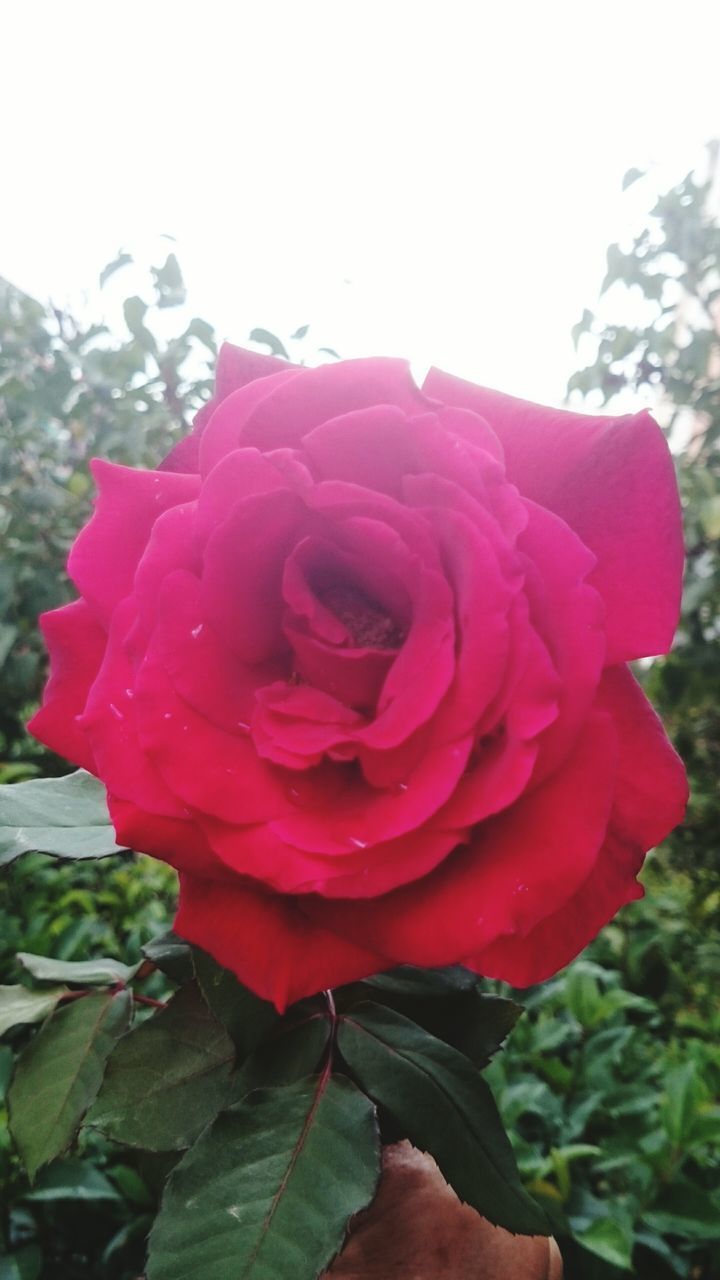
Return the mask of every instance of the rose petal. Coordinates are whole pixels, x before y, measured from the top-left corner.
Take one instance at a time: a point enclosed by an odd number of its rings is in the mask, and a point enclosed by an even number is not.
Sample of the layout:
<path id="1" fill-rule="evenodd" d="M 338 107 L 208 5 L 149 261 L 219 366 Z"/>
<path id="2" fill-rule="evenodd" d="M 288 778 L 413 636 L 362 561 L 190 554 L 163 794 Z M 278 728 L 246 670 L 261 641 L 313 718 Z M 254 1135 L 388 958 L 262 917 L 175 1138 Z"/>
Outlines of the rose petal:
<path id="1" fill-rule="evenodd" d="M 357 946 L 325 928 L 314 924 L 300 911 L 293 900 L 268 893 L 245 884 L 218 884 L 181 873 L 179 907 L 175 923 L 178 934 L 207 951 L 222 965 L 235 973 L 242 982 L 262 998 L 272 1001 L 281 1013 L 291 1003 L 324 989 L 354 981 L 388 967 L 385 957 Z"/>
<path id="2" fill-rule="evenodd" d="M 151 760 L 170 791 L 186 805 L 231 822 L 251 823 L 265 820 L 291 809 L 282 781 L 270 766 L 260 760 L 247 734 L 228 732 L 203 717 L 177 694 L 152 644 L 136 678 L 135 699 L 138 732 L 143 753 Z"/>
<path id="3" fill-rule="evenodd" d="M 43 614 L 39 621 L 50 657 L 51 672 L 45 688 L 41 707 L 28 723 L 28 730 L 49 748 L 90 772 L 95 772 L 95 762 L 88 738 L 79 725 L 78 718 L 85 709 L 89 691 L 102 663 L 107 636 L 87 604 L 81 599 L 68 605 Z"/>
<path id="4" fill-rule="evenodd" d="M 566 766 L 539 788 L 478 828 L 467 847 L 459 850 L 421 880 L 372 901 L 324 903 L 320 898 L 307 899 L 302 908 L 318 923 L 328 923 L 354 941 L 403 962 L 427 966 L 454 963 L 485 948 L 503 935 L 525 935 L 540 916 L 561 908 L 589 875 L 605 836 L 613 795 L 616 768 L 615 733 L 609 717 L 598 713 L 591 718 Z"/>
<path id="5" fill-rule="evenodd" d="M 611 716 L 618 738 L 619 751 L 618 772 L 608 834 L 586 879 L 569 901 L 522 936 L 502 938 L 466 963 L 488 976 L 500 978 L 520 987 L 544 980 L 570 961 L 588 944 L 624 904 L 643 895 L 636 879 L 646 851 L 663 839 L 682 820 L 687 799 L 687 784 L 683 765 L 667 739 L 661 723 L 628 668 L 618 666 L 605 671 L 595 705 Z"/>
<path id="6" fill-rule="evenodd" d="M 243 349 L 228 343 L 222 343 L 218 353 L 215 376 L 215 387 L 212 399 L 201 408 L 195 417 L 192 432 L 175 446 L 160 465 L 161 470 L 198 473 L 199 469 L 199 446 L 202 433 L 216 407 L 232 392 L 251 382 L 278 372 L 287 371 L 287 362 L 268 355 Z"/>
<path id="7" fill-rule="evenodd" d="M 473 409 L 486 418 L 504 446 L 508 476 L 527 497 L 560 515 L 596 555 L 598 563 L 589 580 L 603 597 L 607 608 L 608 664 L 668 651 L 678 622 L 683 556 L 681 513 L 672 459 L 661 431 L 648 413 L 618 418 L 584 415 L 545 408 L 465 382 L 434 369 L 424 383 L 424 392 L 445 402 Z"/>
<path id="8" fill-rule="evenodd" d="M 127 638 L 136 624 L 136 605 L 129 597 L 114 612 L 102 664 L 90 690 L 85 709 L 78 723 L 90 742 L 95 762 L 95 770 L 108 789 L 119 798 L 131 801 L 140 808 L 152 813 L 181 818 L 189 816 L 185 808 L 165 785 L 161 776 L 144 754 L 138 732 L 136 694 L 136 673 L 128 655 Z"/>
<path id="9" fill-rule="evenodd" d="M 284 674 L 284 664 L 244 665 L 222 642 L 203 612 L 200 581 L 191 573 L 179 571 L 165 577 L 156 604 L 156 625 L 152 639 L 152 652 L 162 665 L 176 693 L 205 719 L 232 733 L 247 732 L 254 713 L 258 688 L 277 680 Z"/>
<path id="10" fill-rule="evenodd" d="M 298 495 L 285 490 L 251 496 L 243 500 L 210 537 L 205 552 L 202 579 L 202 604 L 204 616 L 213 624 L 223 642 L 245 663 L 256 663 L 270 659 L 287 646 L 281 627 L 284 604 L 281 591 L 284 562 L 291 547 L 302 534 L 306 510 Z"/>
<path id="11" fill-rule="evenodd" d="M 585 720 L 594 701 L 606 654 L 605 610 L 601 595 L 589 584 L 595 559 L 567 525 L 551 513 L 528 501 L 528 525 L 518 539 L 518 549 L 527 557 L 525 591 L 530 604 L 532 622 L 550 654 L 557 674 L 556 694 L 558 713 L 543 735 L 540 759 L 536 776 L 538 780 L 549 775 L 565 757 Z"/>
<path id="12" fill-rule="evenodd" d="M 101 621 L 108 621 L 115 606 L 131 592 L 135 573 L 155 522 L 164 511 L 195 498 L 199 488 L 198 477 L 170 472 L 141 471 L 96 459 L 91 462 L 91 470 L 98 486 L 98 493 L 94 515 L 75 541 L 68 560 L 68 572 L 80 592 L 96 612 Z"/>
<path id="13" fill-rule="evenodd" d="M 165 512 L 154 524 L 145 549 L 139 561 L 134 580 L 134 596 L 138 610 L 137 622 L 129 636 L 128 643 L 133 657 L 141 658 L 157 620 L 157 608 L 163 584 L 169 575 L 184 569 L 189 577 L 200 573 L 202 563 L 197 544 L 194 522 L 196 507 L 194 502 L 176 506 Z"/>
<path id="14" fill-rule="evenodd" d="M 428 750 L 405 782 L 385 791 L 375 790 L 366 783 L 358 771 L 347 773 L 347 789 L 336 796 L 328 796 L 325 804 L 271 820 L 271 829 L 287 842 L 315 852 L 332 854 L 355 851 L 405 834 L 416 829 L 440 809 L 454 789 L 465 768 L 472 744 L 472 738 L 463 738 L 453 743 L 440 745 Z"/>
<path id="15" fill-rule="evenodd" d="M 228 882 L 234 875 L 212 851 L 198 826 L 191 821 L 155 814 L 141 809 L 131 802 L 108 794 L 108 805 L 118 844 L 162 860 L 178 870 L 191 872 L 209 879 Z"/>
<path id="16" fill-rule="evenodd" d="M 275 382 L 271 395 L 258 402 L 245 421 L 242 435 L 243 443 L 254 444 L 264 450 L 286 445 L 295 446 L 315 427 L 339 415 L 363 409 L 375 409 L 379 406 L 395 406 L 409 413 L 421 411 L 428 406 L 426 399 L 413 381 L 407 361 L 383 357 L 345 361 L 302 370 L 302 377 Z"/>

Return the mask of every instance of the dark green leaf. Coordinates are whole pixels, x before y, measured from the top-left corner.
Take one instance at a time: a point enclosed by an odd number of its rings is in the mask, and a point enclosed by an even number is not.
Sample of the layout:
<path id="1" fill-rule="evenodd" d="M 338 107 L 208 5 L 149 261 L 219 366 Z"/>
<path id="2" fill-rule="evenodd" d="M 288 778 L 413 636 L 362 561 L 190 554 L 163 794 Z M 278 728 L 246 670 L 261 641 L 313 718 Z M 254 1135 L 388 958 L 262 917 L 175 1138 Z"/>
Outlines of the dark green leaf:
<path id="1" fill-rule="evenodd" d="M 179 1280 L 199 1276 L 207 1280 L 315 1280 L 341 1246 L 348 1220 L 372 1200 L 379 1175 L 378 1137 L 373 1105 L 347 1080 L 322 1076 L 282 1088 L 258 1090 L 231 1110 L 219 1116 L 178 1165 L 170 1179 L 156 1223 L 151 1234 L 147 1274 L 149 1280 Z"/>
<path id="2" fill-rule="evenodd" d="M 9 1095 L 10 1128 L 28 1172 L 32 1178 L 39 1167 L 66 1150 L 100 1087 L 107 1058 L 119 1036 L 128 1028 L 131 1011 L 131 995 L 124 991 L 115 994 L 97 993 L 73 1001 L 57 1010 L 20 1055 Z"/>
<path id="3" fill-rule="evenodd" d="M 683 1180 L 664 1190 L 651 1209 L 643 1213 L 643 1222 L 653 1230 L 663 1234 L 682 1236 L 701 1241 L 720 1240 L 720 1193 L 708 1191 L 693 1183 Z"/>
<path id="4" fill-rule="evenodd" d="M 55 1164 L 41 1171 L 32 1190 L 23 1196 L 24 1201 L 42 1202 L 65 1200 L 80 1201 L 117 1200 L 121 1198 L 119 1192 L 100 1171 L 87 1161 L 75 1160 L 66 1160 Z"/>
<path id="5" fill-rule="evenodd" d="M 0 1047 L 0 1104 L 4 1101 L 11 1078 L 14 1061 L 14 1057 L 13 1052 L 10 1046 L 6 1045 Z"/>
<path id="6" fill-rule="evenodd" d="M 133 262 L 132 256 L 126 252 L 120 251 L 115 259 L 108 263 L 103 269 L 100 274 L 99 281 L 101 288 L 117 271 Z"/>
<path id="7" fill-rule="evenodd" d="M 242 985 L 232 972 L 222 967 L 205 952 L 193 947 L 193 958 L 196 975 L 205 1000 L 216 1017 L 228 1031 L 242 1058 L 253 1050 L 278 1017 L 275 1008 Z"/>
<path id="8" fill-rule="evenodd" d="M 151 268 L 157 294 L 158 306 L 162 308 L 180 305 L 186 301 L 186 291 L 182 274 L 178 260 L 174 253 L 169 253 L 164 265 L 159 269 Z"/>
<path id="9" fill-rule="evenodd" d="M 669 1072 L 665 1082 L 666 1095 L 661 1111 L 661 1119 L 668 1137 L 675 1147 L 682 1148 L 692 1129 L 700 1098 L 695 1063 L 689 1061 Z"/>
<path id="10" fill-rule="evenodd" d="M 87 1121 L 118 1142 L 152 1151 L 178 1150 L 189 1146 L 226 1101 L 229 1077 L 235 1060 L 234 1047 L 225 1030 L 209 1010 L 195 983 L 180 988 L 164 1009 L 132 1030 L 117 1046 L 110 1059 L 102 1088 Z"/>
<path id="11" fill-rule="evenodd" d="M 279 1021 L 268 1036 L 241 1066 L 233 1080 L 233 1099 L 239 1100 L 254 1088 L 290 1084 L 319 1070 L 330 1039 L 330 1024 L 326 1010 L 316 1008 L 317 1002 L 304 1002 L 310 1007 L 295 1006 L 288 1015 Z"/>
<path id="12" fill-rule="evenodd" d="M 645 171 L 636 167 L 632 167 L 627 170 L 622 179 L 622 189 L 623 191 L 627 189 L 638 180 L 645 176 Z"/>
<path id="13" fill-rule="evenodd" d="M 266 329 L 258 327 L 253 329 L 249 335 L 249 340 L 269 347 L 272 354 L 289 360 L 289 356 L 287 351 L 280 339 Z"/>
<path id="14" fill-rule="evenodd" d="M 457 1194 L 490 1220 L 520 1234 L 548 1234 L 544 1214 L 521 1186 L 511 1148 L 488 1087 L 466 1057 L 394 1011 L 368 1002 L 342 1017 L 338 1030 L 338 1048 L 365 1091 L 389 1112 L 402 1132 L 417 1147 L 430 1153 Z"/>
<path id="15" fill-rule="evenodd" d="M 0 668 L 3 665 L 18 635 L 18 629 L 14 626 L 4 624 L 0 624 Z"/>
<path id="16" fill-rule="evenodd" d="M 0 1037 L 14 1026 L 42 1021 L 55 1007 L 62 995 L 66 993 L 67 988 L 63 987 L 44 991 L 32 991 L 21 985 L 0 986 Z"/>
<path id="17" fill-rule="evenodd" d="M 206 347 L 211 352 L 215 354 L 217 350 L 217 343 L 215 337 L 215 331 L 212 325 L 198 317 L 194 317 L 190 322 L 186 330 L 186 336 L 190 337 L 194 337 Z"/>
<path id="18" fill-rule="evenodd" d="M 169 931 L 145 944 L 142 948 L 143 955 L 175 982 L 181 984 L 190 981 L 194 976 L 193 954 L 190 946 L 171 931 Z"/>
<path id="19" fill-rule="evenodd" d="M 585 1248 L 609 1264 L 627 1270 L 632 1270 L 633 1234 L 631 1226 L 608 1216 L 607 1218 L 593 1220 L 587 1228 L 576 1233 L 575 1239 Z"/>
<path id="20" fill-rule="evenodd" d="M 0 1280 L 39 1280 L 43 1264 L 43 1259 L 40 1247 L 35 1244 L 26 1244 L 12 1253 L 0 1253 Z"/>
<path id="21" fill-rule="evenodd" d="M 340 1007 L 347 1008 L 358 999 L 373 999 L 401 1013 L 462 1052 L 479 1066 L 485 1065 L 500 1046 L 522 1013 L 521 1005 L 498 996 L 480 994 L 478 977 L 460 966 L 425 971 L 408 965 L 389 972 L 353 985 L 338 995 Z"/>
<path id="22" fill-rule="evenodd" d="M 109 819 L 104 786 L 88 772 L 80 770 L 60 778 L 38 779 L 0 786 L 0 864 L 9 862 L 29 851 L 37 851 L 68 859 L 101 858 L 121 851 L 114 841 L 114 832 Z"/>
<path id="23" fill-rule="evenodd" d="M 135 974 L 139 966 L 130 967 L 116 960 L 108 958 L 84 961 L 60 961 L 49 957 L 21 952 L 15 958 L 38 981 L 66 982 L 78 985 L 109 985 L 118 983 L 127 984 Z"/>
<path id="24" fill-rule="evenodd" d="M 130 332 L 140 347 L 145 351 L 155 353 L 157 346 L 154 336 L 144 323 L 144 318 L 148 309 L 146 304 L 139 296 L 133 296 L 126 299 L 123 305 L 123 312 L 125 321 Z"/>

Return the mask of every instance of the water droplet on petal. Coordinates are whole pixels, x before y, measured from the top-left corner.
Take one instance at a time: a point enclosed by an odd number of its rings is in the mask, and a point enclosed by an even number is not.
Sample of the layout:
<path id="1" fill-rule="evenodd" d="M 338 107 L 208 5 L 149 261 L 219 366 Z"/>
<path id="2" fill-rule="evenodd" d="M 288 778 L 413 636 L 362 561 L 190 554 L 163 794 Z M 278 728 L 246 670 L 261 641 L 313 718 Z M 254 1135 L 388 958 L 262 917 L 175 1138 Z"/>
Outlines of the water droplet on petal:
<path id="1" fill-rule="evenodd" d="M 165 720 L 169 720 L 173 718 L 173 713 L 169 712 L 165 712 L 164 714 L 163 712 L 163 719 Z"/>
<path id="2" fill-rule="evenodd" d="M 248 723 L 241 721 L 237 721 L 237 727 L 244 731 L 249 731 L 250 727 Z"/>
<path id="3" fill-rule="evenodd" d="M 122 721 L 124 719 L 124 715 L 122 711 L 113 703 L 109 703 L 109 708 L 111 712 L 118 721 Z"/>
<path id="4" fill-rule="evenodd" d="M 191 633 L 190 633 L 193 639 L 197 639 L 201 634 L 204 628 L 204 623 L 199 623 L 196 627 L 192 628 Z"/>
<path id="5" fill-rule="evenodd" d="M 125 695 L 129 701 L 134 698 L 134 690 L 131 688 L 125 688 Z"/>
<path id="6" fill-rule="evenodd" d="M 367 841 L 362 840 L 358 838 L 353 837 L 349 837 L 350 843 L 356 848 L 361 849 L 365 849 L 367 846 Z"/>

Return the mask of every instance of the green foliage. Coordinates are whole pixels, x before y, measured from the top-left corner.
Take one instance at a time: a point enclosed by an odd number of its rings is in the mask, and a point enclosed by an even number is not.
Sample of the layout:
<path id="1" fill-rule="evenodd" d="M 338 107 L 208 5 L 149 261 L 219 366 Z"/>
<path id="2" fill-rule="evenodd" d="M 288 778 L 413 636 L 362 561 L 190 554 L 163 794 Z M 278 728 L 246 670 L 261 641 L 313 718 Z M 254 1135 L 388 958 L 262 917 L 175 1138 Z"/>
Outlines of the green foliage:
<path id="1" fill-rule="evenodd" d="M 522 1186 L 491 1095 L 471 1059 L 426 1029 L 427 1023 L 446 1031 L 440 1007 L 460 999 L 462 1016 L 485 1025 L 469 1039 L 485 1063 L 517 1016 L 517 1007 L 500 997 L 480 998 L 477 978 L 456 969 L 419 974 L 406 969 L 339 992 L 339 1012 L 331 995 L 298 1002 L 282 1017 L 201 951 L 166 934 L 130 964 L 114 959 L 52 958 L 22 949 L 14 959 L 28 985 L 26 1004 L 37 995 L 28 984 L 38 983 L 53 1010 L 37 1032 L 23 1031 L 9 1093 L 10 1132 L 31 1183 L 41 1166 L 66 1153 L 81 1128 L 80 1149 L 99 1156 L 97 1164 L 72 1163 L 74 1187 L 103 1205 L 117 1203 L 103 1166 L 109 1164 L 104 1138 L 144 1155 L 188 1151 L 164 1189 L 149 1259 L 150 1275 L 181 1278 L 201 1248 L 204 1274 L 225 1274 L 229 1255 L 240 1260 L 246 1275 L 315 1278 L 341 1245 L 349 1218 L 370 1201 L 379 1175 L 379 1142 L 406 1135 L 432 1153 L 459 1194 L 501 1224 L 526 1233 L 544 1230 L 544 1217 Z M 31 797 L 33 820 L 45 829 L 61 795 L 62 830 L 69 833 L 75 783 L 72 777 L 47 788 L 33 781 L 5 788 Z M 19 1190 L 21 1203 L 56 1203 L 67 1188 L 68 1168 L 56 1183 L 43 1183 L 39 1202 L 27 1184 Z M 125 1192 L 141 1191 L 143 1213 L 155 1205 L 136 1167 L 123 1174 Z M 9 1029 L 38 1011 L 17 1009 L 22 984 L 10 989 Z M 168 997 L 167 969 L 180 987 L 167 999 L 148 995 L 143 986 L 153 974 Z M 417 1022 L 382 1002 L 383 995 L 413 1009 Z M 88 822 L 85 792 L 75 803 L 79 822 Z M 74 985 L 48 991 L 42 984 L 59 978 Z"/>
<path id="2" fill-rule="evenodd" d="M 22 985 L 0 986 L 0 1035 L 18 1025 L 35 1023 L 43 1020 L 55 1007 L 61 997 L 66 992 L 66 988 L 58 988 L 42 991 L 29 990 Z"/>
<path id="3" fill-rule="evenodd" d="M 92 487 L 86 464 L 93 454 L 130 465 L 157 465 L 178 437 L 188 432 L 193 414 L 211 390 L 210 363 L 216 353 L 213 327 L 197 318 L 180 321 L 173 336 L 168 337 L 167 311 L 183 304 L 185 295 L 179 266 L 172 252 L 161 266 L 151 270 L 144 297 L 129 297 L 123 307 L 128 338 L 117 338 L 105 325 L 83 322 L 59 309 L 42 306 L 0 278 L 0 536 L 5 552 L 0 570 L 0 760 L 21 766 L 24 777 L 44 755 L 23 735 L 22 724 L 39 693 L 44 671 L 44 654 L 36 623 L 39 613 L 67 601 L 73 595 L 63 570 L 70 543 L 89 515 Z M 101 285 L 133 261 L 123 252 L 102 272 Z"/>
<path id="4" fill-rule="evenodd" d="M 115 1042 L 128 1028 L 131 1002 L 127 991 L 89 994 L 57 1009 L 20 1055 L 8 1099 L 11 1132 L 31 1180 L 39 1168 L 65 1151 L 73 1139 L 88 1108 L 94 1100 L 102 1081 L 106 1061 Z"/>
<path id="5" fill-rule="evenodd" d="M 378 1130 L 373 1105 L 349 1080 L 324 1073 L 289 1086 L 256 1091 L 217 1119 L 173 1172 L 150 1242 L 147 1280 L 178 1280 L 185 1276 L 202 1276 L 207 1280 L 223 1280 L 232 1273 L 250 1280 L 315 1280 L 341 1246 L 349 1218 L 372 1200 L 380 1173 Z"/>
<path id="6" fill-rule="evenodd" d="M 0 787 L 0 864 L 8 863 L 28 851 L 36 851 L 67 859 L 100 858 L 119 852 L 108 814 L 104 788 L 98 780 L 82 769 L 60 778 L 35 779 Z"/>
<path id="7" fill-rule="evenodd" d="M 525 1181 L 546 1208 L 566 1254 L 579 1275 L 585 1275 L 590 1251 L 596 1261 L 587 1273 L 597 1280 L 613 1280 L 615 1267 L 631 1265 L 642 1280 L 663 1280 L 672 1276 L 712 1279 L 720 1267 L 720 1051 L 718 1044 L 717 976 L 708 975 L 710 957 L 703 947 L 704 923 L 685 910 L 694 890 L 656 864 L 647 875 L 651 895 L 632 906 L 563 975 L 524 996 L 528 1011 L 487 1073 Z M 715 973 L 720 976 L 720 944 L 716 943 Z"/>
<path id="8" fill-rule="evenodd" d="M 109 1137 L 133 1147 L 154 1151 L 181 1150 L 189 1146 L 224 1103 L 235 1056 L 232 1041 L 207 1006 L 195 982 L 181 988 L 158 1014 L 140 1023 L 121 1040 L 111 1057 L 100 1095 L 87 1120 Z"/>
<path id="9" fill-rule="evenodd" d="M 371 1002 L 361 1002 L 341 1017 L 337 1045 L 349 1068 L 374 1101 L 388 1111 L 401 1132 L 418 1148 L 429 1152 L 458 1196 L 489 1219 L 513 1231 L 529 1235 L 548 1233 L 546 1221 L 519 1181 L 510 1145 L 503 1130 L 490 1091 L 467 1058 L 393 1010 Z"/>
<path id="10" fill-rule="evenodd" d="M 25 1264 L 25 1256 L 37 1260 L 44 1280 L 133 1280 L 142 1273 L 146 1236 L 166 1173 L 167 1157 L 154 1157 L 121 1149 L 89 1131 L 78 1138 L 80 1159 L 74 1162 L 63 1160 L 41 1169 L 32 1188 L 11 1143 L 2 1098 L 10 1080 L 15 1059 L 29 1042 L 32 1028 L 20 1024 L 8 1032 L 0 1049 L 0 1199 L 5 1211 L 0 1250 L 10 1268 Z M 95 963 L 93 957 L 122 957 L 130 970 L 142 958 L 141 946 L 167 926 L 175 890 L 175 875 L 164 865 L 128 854 L 105 861 L 64 862 L 30 853 L 14 862 L 0 879 L 0 982 L 15 986 L 37 982 L 37 987 L 22 986 L 26 998 L 43 1001 L 42 1018 L 57 1002 L 58 992 L 32 977 L 16 956 L 17 952 L 57 957 L 64 963 Z M 163 998 L 168 988 L 161 973 L 152 973 L 142 979 L 142 991 Z M 107 1183 L 116 1191 L 112 1198 L 107 1193 Z"/>
<path id="11" fill-rule="evenodd" d="M 193 948 L 193 958 L 194 970 L 203 996 L 209 1008 L 229 1033 L 243 1059 L 254 1050 L 267 1031 L 278 1020 L 274 1007 L 248 990 L 229 972 L 198 948 Z"/>

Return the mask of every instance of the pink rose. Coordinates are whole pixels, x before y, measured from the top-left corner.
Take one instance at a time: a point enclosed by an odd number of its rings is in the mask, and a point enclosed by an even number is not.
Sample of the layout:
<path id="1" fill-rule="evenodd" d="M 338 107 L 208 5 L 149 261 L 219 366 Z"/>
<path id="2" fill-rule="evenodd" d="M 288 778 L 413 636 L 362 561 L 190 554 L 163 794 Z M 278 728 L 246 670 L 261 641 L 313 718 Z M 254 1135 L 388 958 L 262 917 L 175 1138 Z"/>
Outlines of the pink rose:
<path id="1" fill-rule="evenodd" d="M 641 895 L 636 879 L 644 854 L 681 819 L 687 795 L 683 769 L 626 662 L 668 650 L 677 621 L 683 559 L 680 513 L 672 460 L 652 417 L 591 417 L 537 407 L 433 371 L 419 391 L 402 361 L 372 358 L 304 370 L 226 346 L 220 356 L 215 399 L 199 414 L 195 430 L 154 473 L 96 461 L 97 511 L 72 548 L 68 567 L 81 599 L 43 617 L 53 670 L 32 730 L 44 743 L 103 779 L 119 842 L 166 860 L 181 873 L 177 929 L 278 1005 L 404 962 L 428 967 L 457 962 L 520 986 L 542 980 L 570 960 L 626 902 Z"/>

